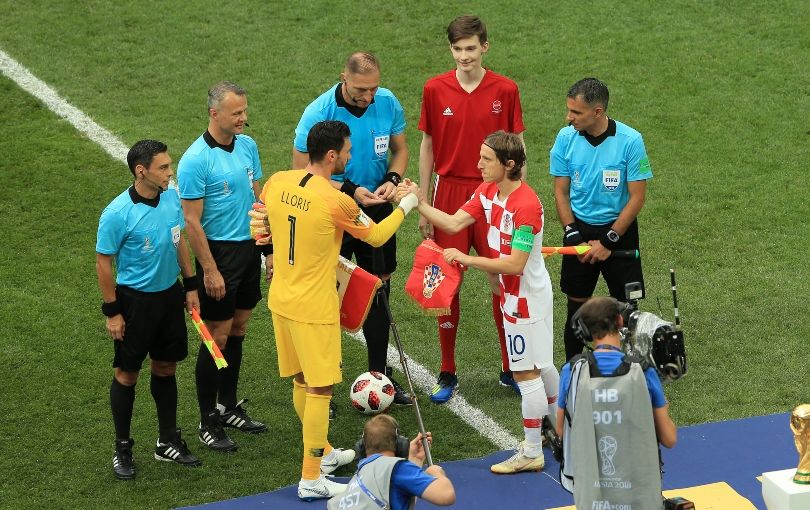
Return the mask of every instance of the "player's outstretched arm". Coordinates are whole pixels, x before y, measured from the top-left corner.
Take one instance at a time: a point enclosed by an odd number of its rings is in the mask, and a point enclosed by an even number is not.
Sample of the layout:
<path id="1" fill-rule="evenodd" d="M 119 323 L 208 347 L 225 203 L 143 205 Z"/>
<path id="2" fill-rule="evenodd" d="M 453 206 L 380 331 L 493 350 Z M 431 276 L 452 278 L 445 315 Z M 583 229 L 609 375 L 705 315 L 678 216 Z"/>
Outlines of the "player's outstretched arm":
<path id="1" fill-rule="evenodd" d="M 491 274 L 502 274 L 517 275 L 522 274 L 529 257 L 529 253 L 518 250 L 513 250 L 511 254 L 505 257 L 499 258 L 491 258 L 468 255 L 454 248 L 449 248 L 444 250 L 443 257 L 448 263 L 457 262 L 463 265 L 476 268 Z"/>
<path id="2" fill-rule="evenodd" d="M 413 193 L 418 199 L 418 210 L 423 217 L 432 225 L 448 233 L 456 233 L 473 224 L 475 220 L 472 216 L 463 210 L 459 210 L 452 215 L 446 213 L 435 208 L 430 205 L 423 190 L 420 189 L 417 184 L 406 178 L 399 186 L 398 191 L 399 198 L 406 193 Z"/>

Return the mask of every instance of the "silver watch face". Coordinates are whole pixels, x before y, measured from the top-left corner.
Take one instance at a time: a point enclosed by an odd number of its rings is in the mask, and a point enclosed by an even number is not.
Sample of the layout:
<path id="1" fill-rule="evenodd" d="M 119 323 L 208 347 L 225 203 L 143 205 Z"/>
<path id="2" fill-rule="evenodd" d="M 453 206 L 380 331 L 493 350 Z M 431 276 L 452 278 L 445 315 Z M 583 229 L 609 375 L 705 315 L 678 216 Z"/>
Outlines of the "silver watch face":
<path id="1" fill-rule="evenodd" d="M 608 239 L 612 242 L 618 242 L 620 238 L 620 237 L 616 232 L 611 230 L 607 234 Z"/>

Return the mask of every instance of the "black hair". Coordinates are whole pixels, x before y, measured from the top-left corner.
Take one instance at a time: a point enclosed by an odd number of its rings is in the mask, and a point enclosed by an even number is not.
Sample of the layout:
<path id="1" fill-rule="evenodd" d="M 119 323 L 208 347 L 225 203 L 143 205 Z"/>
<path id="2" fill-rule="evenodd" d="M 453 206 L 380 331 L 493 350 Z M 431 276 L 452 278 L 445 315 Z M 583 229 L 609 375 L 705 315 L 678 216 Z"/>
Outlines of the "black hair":
<path id="1" fill-rule="evenodd" d="M 592 107 L 600 105 L 607 111 L 609 99 L 609 93 L 608 88 L 605 83 L 596 78 L 590 77 L 578 81 L 568 89 L 567 97 L 575 99 L 581 95 L 585 103 Z"/>
<path id="2" fill-rule="evenodd" d="M 307 152 L 312 163 L 317 163 L 323 160 L 326 155 L 330 150 L 341 151 L 345 143 L 345 139 L 350 137 L 351 133 L 347 124 L 341 121 L 322 121 L 315 124 L 310 130 L 307 137 Z"/>
<path id="3" fill-rule="evenodd" d="M 139 165 L 149 168 L 156 154 L 164 153 L 168 150 L 167 145 L 162 142 L 155 140 L 147 139 L 136 142 L 129 150 L 127 156 L 127 163 L 132 175 L 136 177 L 135 168 Z"/>

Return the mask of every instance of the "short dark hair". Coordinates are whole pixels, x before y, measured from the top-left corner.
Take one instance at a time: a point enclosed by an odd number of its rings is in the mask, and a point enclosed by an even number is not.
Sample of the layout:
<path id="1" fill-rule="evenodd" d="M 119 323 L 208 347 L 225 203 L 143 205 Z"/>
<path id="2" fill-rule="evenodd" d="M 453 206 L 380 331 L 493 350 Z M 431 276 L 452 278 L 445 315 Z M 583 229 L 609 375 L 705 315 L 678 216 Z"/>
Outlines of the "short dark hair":
<path id="1" fill-rule="evenodd" d="M 127 156 L 127 163 L 131 172 L 135 177 L 135 168 L 139 165 L 149 168 L 156 154 L 164 153 L 168 151 L 167 145 L 157 140 L 145 139 L 137 142 L 129 149 Z"/>
<path id="2" fill-rule="evenodd" d="M 462 15 L 454 19 L 449 25 L 447 29 L 448 40 L 452 44 L 456 43 L 458 40 L 474 36 L 477 36 L 481 44 L 487 43 L 487 31 L 485 23 L 479 17 L 472 15 Z"/>
<path id="3" fill-rule="evenodd" d="M 601 105 L 607 112 L 609 99 L 609 93 L 608 88 L 604 82 L 596 78 L 590 77 L 578 81 L 568 89 L 567 97 L 575 99 L 581 95 L 585 103 L 591 106 Z"/>
<path id="4" fill-rule="evenodd" d="M 622 307 L 620 302 L 614 298 L 610 297 L 593 297 L 583 304 L 579 311 L 579 315 L 585 326 L 591 334 L 592 339 L 596 339 L 601 338 L 609 334 L 614 334 L 618 333 L 619 327 L 619 321 L 618 317 L 621 313 Z"/>
<path id="5" fill-rule="evenodd" d="M 336 121 L 334 120 L 317 122 L 310 130 L 307 137 L 307 150 L 311 162 L 316 163 L 321 162 L 330 150 L 341 151 L 345 143 L 345 139 L 350 137 L 351 133 L 347 124 L 341 121 Z"/>
<path id="6" fill-rule="evenodd" d="M 208 92 L 208 109 L 216 109 L 218 108 L 228 92 L 231 92 L 238 96 L 246 96 L 248 92 L 244 88 L 230 81 L 221 81 L 211 87 Z"/>
<path id="7" fill-rule="evenodd" d="M 514 181 L 520 180 L 521 175 L 521 170 L 526 161 L 525 149 L 520 137 L 516 134 L 500 130 L 487 136 L 483 143 L 494 151 L 498 160 L 502 165 L 507 166 L 509 160 L 514 161 L 514 167 L 507 172 L 507 178 Z"/>
<path id="8" fill-rule="evenodd" d="M 369 52 L 360 51 L 351 54 L 347 59 L 345 66 L 346 71 L 353 74 L 366 74 L 375 71 L 380 71 L 380 65 L 376 56 Z"/>
<path id="9" fill-rule="evenodd" d="M 394 418 L 386 414 L 379 414 L 370 419 L 364 427 L 363 434 L 363 439 L 366 455 L 388 451 L 396 452 L 398 431 L 398 423 Z"/>

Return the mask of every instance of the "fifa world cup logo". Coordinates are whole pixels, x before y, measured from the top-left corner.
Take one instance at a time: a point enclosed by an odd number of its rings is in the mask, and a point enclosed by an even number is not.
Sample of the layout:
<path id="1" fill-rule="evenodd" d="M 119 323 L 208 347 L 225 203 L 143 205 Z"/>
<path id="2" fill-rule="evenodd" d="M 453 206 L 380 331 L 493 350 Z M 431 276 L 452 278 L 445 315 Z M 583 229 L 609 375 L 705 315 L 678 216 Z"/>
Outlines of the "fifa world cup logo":
<path id="1" fill-rule="evenodd" d="M 613 462 L 613 458 L 617 450 L 617 440 L 612 436 L 602 436 L 598 442 L 598 447 L 601 463 L 601 471 L 603 476 L 611 476 L 615 474 L 616 470 Z"/>
<path id="2" fill-rule="evenodd" d="M 794 442 L 799 454 L 799 463 L 793 479 L 794 483 L 806 485 L 810 485 L 810 404 L 803 404 L 796 407 L 792 412 L 790 425 L 794 436 Z"/>

